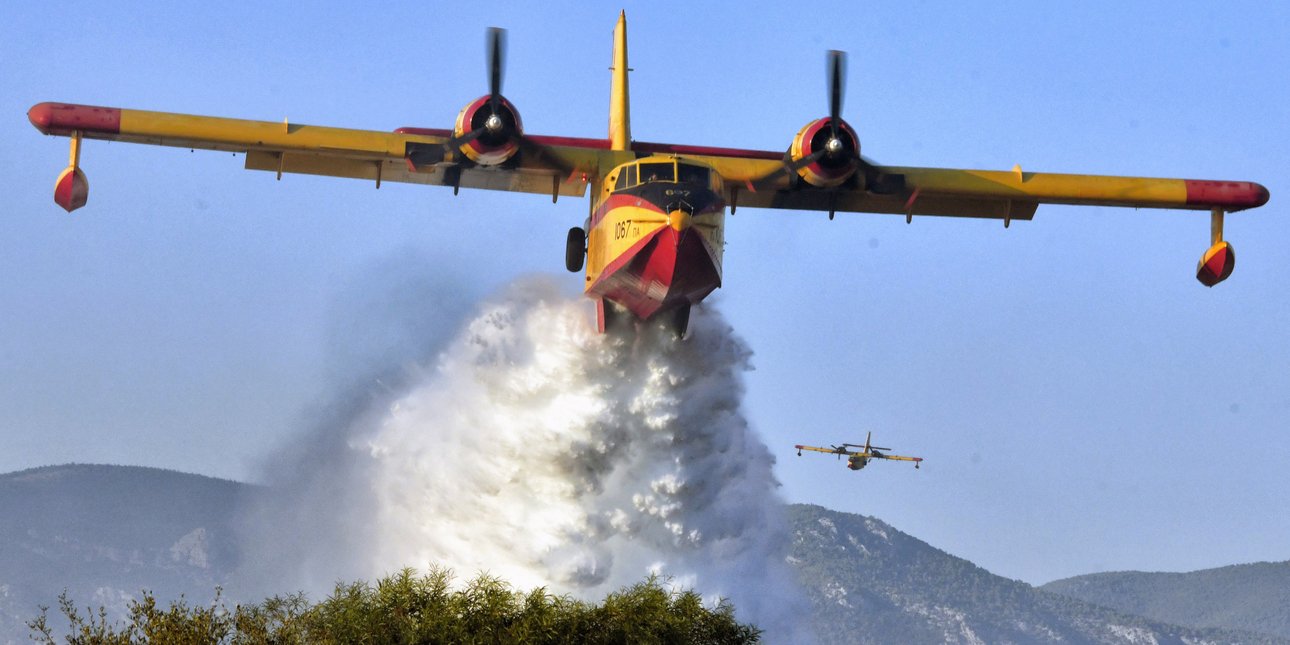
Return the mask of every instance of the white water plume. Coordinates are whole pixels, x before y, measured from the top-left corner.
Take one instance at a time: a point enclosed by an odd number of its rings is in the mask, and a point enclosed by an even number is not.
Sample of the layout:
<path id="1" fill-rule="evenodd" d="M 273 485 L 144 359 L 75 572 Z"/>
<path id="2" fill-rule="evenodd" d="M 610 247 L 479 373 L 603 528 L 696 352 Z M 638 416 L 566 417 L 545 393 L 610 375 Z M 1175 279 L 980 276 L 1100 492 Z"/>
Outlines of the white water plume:
<path id="1" fill-rule="evenodd" d="M 276 552 L 259 556 L 311 570 L 303 585 L 356 577 L 371 579 L 407 567 L 448 566 L 465 579 L 486 571 L 523 590 L 538 586 L 592 600 L 658 572 L 678 586 L 734 601 L 739 618 L 767 629 L 772 642 L 804 640 L 791 613 L 809 610 L 785 560 L 790 538 L 772 471 L 774 459 L 741 414 L 742 373 L 750 368 L 750 352 L 716 312 L 696 308 L 689 339 L 678 343 L 660 326 L 644 325 L 631 335 L 596 335 L 585 300 L 563 296 L 546 280 L 527 280 L 486 303 L 434 360 L 403 370 L 402 383 L 372 407 L 336 417 L 343 423 L 321 432 L 326 437 L 292 468 L 295 492 L 261 513 L 260 521 L 290 511 L 302 536 L 279 543 Z M 302 476 L 310 464 L 324 472 Z M 271 574 L 281 584 L 283 571 Z"/>

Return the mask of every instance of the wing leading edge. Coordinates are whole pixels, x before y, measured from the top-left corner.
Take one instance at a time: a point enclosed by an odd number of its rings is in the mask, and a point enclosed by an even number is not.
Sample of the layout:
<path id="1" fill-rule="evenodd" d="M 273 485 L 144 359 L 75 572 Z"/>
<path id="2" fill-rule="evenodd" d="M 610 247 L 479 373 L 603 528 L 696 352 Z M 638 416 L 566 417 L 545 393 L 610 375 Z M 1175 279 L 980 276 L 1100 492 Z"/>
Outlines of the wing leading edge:
<path id="1" fill-rule="evenodd" d="M 516 163 L 490 167 L 472 166 L 448 147 L 451 131 L 409 128 L 387 132 L 56 103 L 40 103 L 28 111 L 29 120 L 41 133 L 136 143 L 245 153 L 247 169 L 414 183 L 573 196 L 585 195 L 587 184 L 619 164 L 648 154 L 669 154 L 688 157 L 711 165 L 725 181 L 727 201 L 734 207 L 991 218 L 1007 221 L 1031 219 L 1040 203 L 1177 209 L 1237 211 L 1262 205 L 1270 198 L 1267 189 L 1254 182 L 1129 177 L 1004 171 L 875 166 L 883 175 L 901 178 L 899 189 L 883 193 L 856 186 L 823 189 L 794 185 L 778 152 L 632 142 L 630 151 L 611 151 L 608 139 L 529 136 L 537 145 L 531 154 L 520 155 Z M 414 150 L 440 150 L 430 163 L 416 164 Z"/>
<path id="2" fill-rule="evenodd" d="M 56 103 L 40 103 L 27 113 L 34 127 L 46 134 L 155 145 L 245 153 L 247 169 L 344 177 L 380 182 L 390 181 L 571 196 L 582 196 L 600 167 L 611 162 L 614 153 L 568 140 L 542 146 L 504 166 L 482 167 L 472 163 L 447 145 L 452 131 L 403 128 L 393 132 L 335 128 L 285 122 L 273 122 Z M 417 151 L 439 151 L 426 162 L 417 162 Z"/>

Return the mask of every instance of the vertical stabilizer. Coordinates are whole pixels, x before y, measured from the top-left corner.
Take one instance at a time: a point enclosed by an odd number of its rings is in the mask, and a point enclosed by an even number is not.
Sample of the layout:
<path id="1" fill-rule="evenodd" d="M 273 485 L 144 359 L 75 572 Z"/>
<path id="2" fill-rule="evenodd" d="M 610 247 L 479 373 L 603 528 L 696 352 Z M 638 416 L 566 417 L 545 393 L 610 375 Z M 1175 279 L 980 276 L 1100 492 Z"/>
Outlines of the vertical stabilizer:
<path id="1" fill-rule="evenodd" d="M 609 138 L 611 150 L 629 150 L 631 141 L 629 111 L 628 72 L 627 44 L 625 11 L 622 10 L 614 31 L 613 55 L 609 125 Z"/>

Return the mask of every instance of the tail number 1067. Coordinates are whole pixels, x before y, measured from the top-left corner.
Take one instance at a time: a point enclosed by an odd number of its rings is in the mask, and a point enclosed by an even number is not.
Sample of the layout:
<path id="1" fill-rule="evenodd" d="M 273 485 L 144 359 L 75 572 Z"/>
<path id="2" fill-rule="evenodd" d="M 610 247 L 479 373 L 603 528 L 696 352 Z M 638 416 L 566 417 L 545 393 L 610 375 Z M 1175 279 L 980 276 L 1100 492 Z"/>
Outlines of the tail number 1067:
<path id="1" fill-rule="evenodd" d="M 623 220 L 614 224 L 614 239 L 619 240 L 628 238 L 631 234 L 632 224 L 632 220 Z"/>

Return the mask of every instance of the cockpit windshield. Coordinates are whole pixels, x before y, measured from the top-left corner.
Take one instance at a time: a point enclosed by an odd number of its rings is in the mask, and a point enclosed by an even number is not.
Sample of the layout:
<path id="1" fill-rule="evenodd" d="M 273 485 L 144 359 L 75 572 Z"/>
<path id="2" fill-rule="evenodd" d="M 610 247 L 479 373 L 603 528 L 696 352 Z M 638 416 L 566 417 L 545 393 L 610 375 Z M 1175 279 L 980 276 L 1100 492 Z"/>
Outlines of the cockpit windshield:
<path id="1" fill-rule="evenodd" d="M 709 169 L 704 167 L 699 166 L 689 165 L 683 163 L 678 165 L 678 182 L 697 184 L 701 186 L 707 187 L 710 181 L 709 176 Z"/>
<path id="2" fill-rule="evenodd" d="M 614 184 L 614 190 L 622 190 L 654 182 L 675 182 L 693 185 L 706 189 L 712 189 L 713 171 L 706 166 L 672 159 L 659 160 L 643 160 L 621 166 L 616 178 L 611 178 Z"/>
<path id="3" fill-rule="evenodd" d="M 645 183 L 653 181 L 675 181 L 675 163 L 669 161 L 665 162 L 641 163 L 639 167 L 639 179 L 640 183 Z"/>

